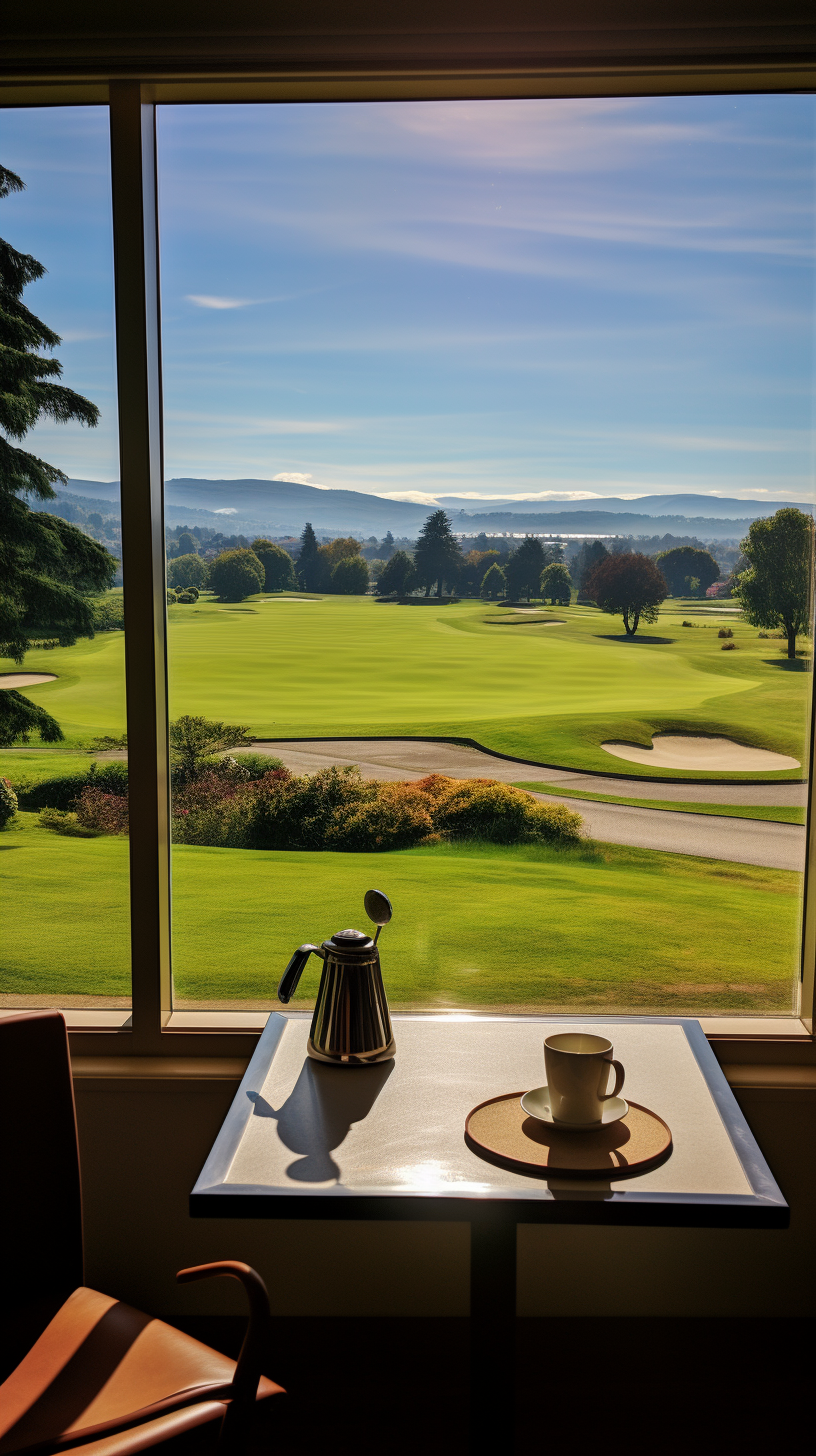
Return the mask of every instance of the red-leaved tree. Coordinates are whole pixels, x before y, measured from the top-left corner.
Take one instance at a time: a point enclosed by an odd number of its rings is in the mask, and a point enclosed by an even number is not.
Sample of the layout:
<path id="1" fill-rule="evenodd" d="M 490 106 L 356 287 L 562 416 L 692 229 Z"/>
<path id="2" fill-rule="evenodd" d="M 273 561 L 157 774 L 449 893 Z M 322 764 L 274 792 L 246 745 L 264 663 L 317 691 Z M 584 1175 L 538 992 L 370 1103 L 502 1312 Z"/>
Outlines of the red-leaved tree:
<path id="1" fill-rule="evenodd" d="M 585 597 L 595 601 L 604 612 L 615 615 L 622 615 L 627 636 L 634 636 L 641 620 L 651 624 L 658 619 L 660 605 L 669 594 L 665 578 L 652 559 L 640 553 L 627 552 L 608 555 L 598 562 L 584 584 Z"/>

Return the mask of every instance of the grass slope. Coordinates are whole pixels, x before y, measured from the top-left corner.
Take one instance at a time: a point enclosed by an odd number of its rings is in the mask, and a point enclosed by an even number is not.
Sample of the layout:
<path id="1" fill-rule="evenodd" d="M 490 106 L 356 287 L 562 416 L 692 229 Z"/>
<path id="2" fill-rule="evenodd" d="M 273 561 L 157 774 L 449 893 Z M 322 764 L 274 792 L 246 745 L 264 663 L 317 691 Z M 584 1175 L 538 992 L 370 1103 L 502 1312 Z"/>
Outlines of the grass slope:
<path id="1" fill-rule="evenodd" d="M 803 757 L 808 673 L 803 658 L 789 665 L 776 640 L 759 639 L 755 630 L 729 616 L 738 650 L 723 653 L 715 619 L 686 605 L 663 609 L 658 625 L 622 640 L 619 620 L 578 606 L 542 613 L 551 626 L 518 614 L 525 630 L 507 630 L 508 613 L 472 602 L 414 610 L 365 598 L 296 599 L 257 597 L 233 608 L 208 601 L 169 608 L 171 716 L 190 713 L 246 723 L 256 737 L 405 736 L 468 737 L 500 753 L 570 767 L 615 772 L 616 761 L 599 746 L 608 737 L 649 745 L 654 731 L 704 731 L 734 736 L 743 742 Z M 124 636 L 117 632 L 48 653 L 48 669 L 58 674 L 57 681 L 29 689 L 30 696 L 57 717 L 71 742 L 124 729 Z M 716 778 L 626 764 L 626 777 Z M 699 622 L 696 630 L 681 627 L 682 618 Z M 772 776 L 801 778 L 801 769 Z"/>
<path id="2" fill-rule="evenodd" d="M 179 847 L 173 855 L 175 980 L 178 999 L 273 1004 L 278 979 L 297 941 L 322 938 L 348 923 L 363 924 L 362 896 L 374 884 L 392 896 L 396 918 L 383 934 L 384 975 L 393 1004 L 451 1007 L 525 1006 L 551 1010 L 790 1013 L 796 969 L 801 877 L 792 873 L 608 846 L 566 854 L 534 847 L 440 846 L 383 855 L 271 853 Z M 16 911 L 5 938 L 0 991 L 11 997 L 27 994 L 112 997 L 128 995 L 128 844 L 124 839 L 61 839 L 38 827 L 35 815 L 21 814 L 18 825 L 0 835 L 6 897 Z M 301 981 L 305 1004 L 315 991 L 320 968 L 315 961 Z"/>
<path id="3" fill-rule="evenodd" d="M 804 825 L 806 812 L 803 807 L 789 806 L 757 806 L 725 805 L 625 797 L 581 791 L 553 785 L 547 782 L 517 782 L 515 787 L 565 798 L 687 813 L 716 815 Z"/>

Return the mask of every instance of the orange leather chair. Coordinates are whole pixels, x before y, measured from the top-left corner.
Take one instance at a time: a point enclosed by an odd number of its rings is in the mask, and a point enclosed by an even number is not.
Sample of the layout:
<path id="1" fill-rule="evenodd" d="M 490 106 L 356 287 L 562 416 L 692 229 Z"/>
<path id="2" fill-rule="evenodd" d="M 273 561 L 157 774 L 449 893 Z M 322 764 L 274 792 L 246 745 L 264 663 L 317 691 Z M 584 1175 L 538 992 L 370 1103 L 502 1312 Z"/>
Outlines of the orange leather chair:
<path id="1" fill-rule="evenodd" d="M 270 1313 L 264 1281 L 245 1264 L 229 1261 L 183 1270 L 177 1276 L 181 1282 L 221 1275 L 240 1278 L 249 1296 L 250 1320 L 238 1364 L 170 1326 L 83 1284 L 81 1189 L 72 1078 L 65 1021 L 59 1012 L 33 1012 L 0 1018 L 0 1142 L 4 1185 L 0 1206 L 0 1455 L 51 1456 L 74 1451 L 85 1456 L 129 1456 L 168 1441 L 188 1452 L 218 1445 L 218 1456 L 237 1456 L 245 1445 L 257 1403 L 281 1392 L 281 1388 L 261 1375 L 262 1349 Z"/>

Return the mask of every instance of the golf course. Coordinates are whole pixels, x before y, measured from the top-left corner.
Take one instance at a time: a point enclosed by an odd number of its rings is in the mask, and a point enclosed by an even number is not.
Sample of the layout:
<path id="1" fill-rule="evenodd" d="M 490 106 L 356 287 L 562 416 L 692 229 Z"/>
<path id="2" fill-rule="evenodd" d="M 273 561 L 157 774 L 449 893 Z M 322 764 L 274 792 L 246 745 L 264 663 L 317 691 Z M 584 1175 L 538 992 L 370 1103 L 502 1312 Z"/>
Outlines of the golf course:
<path id="1" fill-rule="evenodd" d="M 206 597 L 168 610 L 171 718 L 189 714 L 243 724 L 256 739 L 453 739 L 531 763 L 602 775 L 625 775 L 620 802 L 639 804 L 636 780 L 683 782 L 682 802 L 659 801 L 681 820 L 700 810 L 693 784 L 795 782 L 805 777 L 803 767 L 712 772 L 621 761 L 603 743 L 651 746 L 654 734 L 709 735 L 804 763 L 810 643 L 793 662 L 783 656 L 784 643 L 745 624 L 732 607 L 669 601 L 655 625 L 626 640 L 619 621 L 585 605 L 521 611 L 472 601 L 399 605 L 369 597 L 260 596 L 231 607 Z M 178 1004 L 268 1005 L 293 946 L 362 920 L 362 893 L 375 884 L 391 896 L 396 913 L 382 945 L 390 999 L 401 1006 L 767 1014 L 791 1013 L 797 949 L 802 875 L 794 871 L 604 843 L 563 850 L 532 844 L 439 843 L 381 854 L 274 851 L 177 846 L 173 854 L 174 977 Z M 67 1005 L 87 999 L 112 1005 L 128 1000 L 128 842 L 123 837 L 72 838 L 49 833 L 34 813 L 21 813 L 0 839 L 16 925 L 4 941 L 0 993 L 8 1001 L 36 994 Z M 125 732 L 123 633 L 114 630 L 67 648 L 29 653 L 23 668 L 55 676 L 24 691 L 59 721 L 66 741 L 52 748 L 37 744 L 0 752 L 0 773 L 16 785 L 87 766 L 90 739 Z M 315 994 L 316 970 L 301 981 L 302 1006 Z M 533 772 L 512 770 L 513 780 L 543 789 Z M 787 808 L 777 816 L 795 825 L 801 811 Z M 732 631 L 729 650 L 717 633 L 725 623 Z"/>
<path id="2" fill-rule="evenodd" d="M 582 605 L 530 613 L 466 602 L 402 606 L 368 597 L 258 597 L 230 607 L 205 598 L 195 605 L 168 608 L 171 718 L 187 713 L 243 724 L 259 739 L 396 736 L 467 738 L 493 751 L 543 764 L 636 776 L 700 779 L 729 776 L 621 762 L 600 746 L 609 739 L 650 747 L 653 733 L 711 733 L 802 760 L 809 662 L 803 656 L 789 663 L 778 639 L 762 637 L 733 613 L 688 603 L 662 609 L 658 624 L 626 640 L 618 619 Z M 123 633 L 108 632 L 69 648 L 28 655 L 26 667 L 56 674 L 56 680 L 28 690 L 29 696 L 57 718 L 70 745 L 100 734 L 121 734 L 125 727 Z M 724 651 L 717 630 L 727 623 L 735 650 Z M 774 773 L 774 779 L 802 778 L 800 768 Z M 738 776 L 762 779 L 763 771 Z M 0 673 L 15 665 L 0 661 Z"/>

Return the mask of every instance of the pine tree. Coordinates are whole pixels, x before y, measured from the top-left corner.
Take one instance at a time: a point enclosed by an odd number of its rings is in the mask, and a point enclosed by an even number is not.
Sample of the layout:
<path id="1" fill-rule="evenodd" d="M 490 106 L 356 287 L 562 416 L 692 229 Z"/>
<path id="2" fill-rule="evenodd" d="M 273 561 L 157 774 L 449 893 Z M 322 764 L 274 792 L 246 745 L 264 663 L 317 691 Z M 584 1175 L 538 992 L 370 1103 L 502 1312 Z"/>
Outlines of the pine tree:
<path id="1" fill-rule="evenodd" d="M 414 570 L 413 563 L 410 557 L 405 551 L 396 550 L 385 564 L 377 582 L 377 595 L 384 595 L 395 594 L 399 596 L 404 596 L 410 588 Z"/>
<path id="2" fill-rule="evenodd" d="M 383 539 L 379 550 L 380 558 L 387 561 L 391 558 L 395 550 L 395 545 L 392 532 L 389 530 Z"/>
<path id="3" fill-rule="evenodd" d="M 508 559 L 505 569 L 509 594 L 514 598 L 530 598 L 539 596 L 541 574 L 548 561 L 548 556 L 539 540 L 535 537 L 527 536 Z"/>
<path id="4" fill-rule="evenodd" d="M 21 663 L 33 640 L 43 636 L 57 638 L 61 646 L 73 645 L 79 637 L 94 637 L 92 597 L 112 584 L 117 562 L 105 549 L 62 518 L 32 510 L 20 497 L 28 496 L 44 502 L 55 498 L 54 483 L 68 480 L 63 472 L 10 442 L 22 440 L 43 416 L 60 423 L 76 420 L 93 428 L 100 417 L 97 406 L 59 383 L 61 364 L 48 355 L 61 339 L 24 305 L 21 295 L 28 284 L 44 276 L 44 265 L 0 239 L 0 540 L 0 654 Z M 37 730 L 43 740 L 53 742 L 64 737 L 55 719 L 14 690 L 0 691 L 0 744 L 8 744 Z M 23 190 L 25 185 L 17 175 L 0 166 L 0 200 Z"/>
<path id="5" fill-rule="evenodd" d="M 596 540 L 592 542 L 586 541 L 582 544 L 574 562 L 572 575 L 576 583 L 579 597 L 583 594 L 585 582 L 597 564 L 609 554 L 602 541 Z"/>
<path id="6" fill-rule="evenodd" d="M 414 564 L 417 582 L 426 588 L 426 597 L 430 595 L 433 585 L 437 584 L 437 596 L 441 598 L 443 584 L 447 584 L 450 591 L 455 586 L 462 564 L 462 554 L 458 543 L 452 532 L 447 514 L 441 509 L 434 512 L 428 517 L 417 541 L 414 557 Z"/>
<path id="7" fill-rule="evenodd" d="M 314 591 L 318 589 L 318 584 L 322 571 L 322 563 L 318 554 L 319 550 L 317 540 L 311 523 L 307 522 L 301 537 L 301 549 L 296 562 L 296 572 L 302 591 Z"/>

